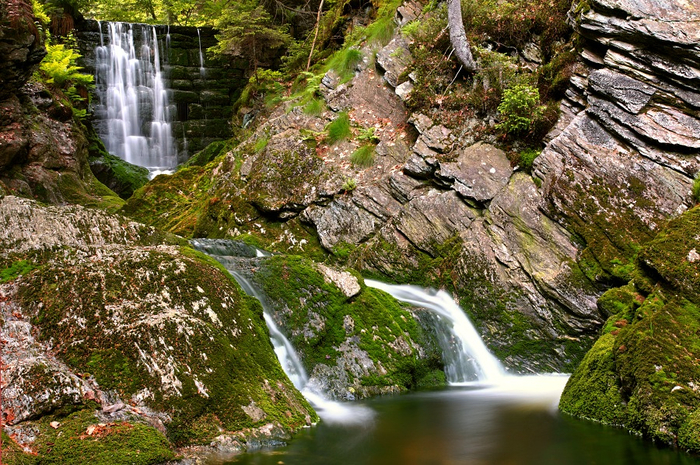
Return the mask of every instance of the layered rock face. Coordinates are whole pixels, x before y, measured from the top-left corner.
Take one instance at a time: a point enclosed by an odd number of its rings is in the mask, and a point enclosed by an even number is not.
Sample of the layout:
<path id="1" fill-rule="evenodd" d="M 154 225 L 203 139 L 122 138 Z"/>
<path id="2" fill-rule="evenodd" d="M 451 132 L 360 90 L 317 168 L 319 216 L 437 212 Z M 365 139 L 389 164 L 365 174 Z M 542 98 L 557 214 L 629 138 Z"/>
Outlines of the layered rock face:
<path id="1" fill-rule="evenodd" d="M 589 68 L 573 78 L 564 109 L 566 128 L 548 146 L 534 164 L 535 174 L 542 179 L 549 213 L 583 241 L 582 263 L 589 278 L 604 282 L 616 278 L 627 279 L 624 268 L 640 245 L 651 239 L 668 218 L 683 212 L 691 203 L 690 192 L 693 179 L 700 168 L 700 96 L 698 92 L 700 55 L 698 44 L 700 11 L 697 6 L 681 1 L 650 2 L 594 0 L 574 7 L 572 13 L 577 29 L 585 39 L 582 56 Z"/>
<path id="2" fill-rule="evenodd" d="M 258 440 L 312 423 L 317 416 L 284 374 L 269 343 L 269 336 L 258 305 L 245 296 L 229 275 L 174 236 L 165 236 L 151 228 L 119 217 L 80 207 L 42 207 L 33 201 L 8 195 L 0 200 L 0 318 L 3 343 L 3 416 L 8 434 L 24 447 L 50 460 L 64 448 L 71 449 L 76 463 L 86 460 L 79 450 L 85 445 L 76 438 L 90 424 L 104 423 L 115 429 L 137 425 L 150 428 L 148 435 L 162 438 L 165 454 L 159 461 L 167 460 L 170 446 L 214 443 L 230 448 L 245 444 L 244 429 L 257 428 Z M 57 413 L 59 428 L 84 428 L 72 437 L 69 433 L 51 449 L 52 434 L 45 416 Z M 131 442 L 120 451 L 125 457 L 146 446 Z M 61 416 L 72 411 L 83 411 L 79 418 Z"/>
<path id="3" fill-rule="evenodd" d="M 548 210 L 584 242 L 580 263 L 588 262 L 587 275 L 602 282 L 630 282 L 606 292 L 597 303 L 609 318 L 598 341 L 572 376 L 562 396 L 560 408 L 569 414 L 623 427 L 660 442 L 671 444 L 695 453 L 700 452 L 700 422 L 697 415 L 698 393 L 697 345 L 700 316 L 698 309 L 698 207 L 683 212 L 693 203 L 689 191 L 700 167 L 700 94 L 698 88 L 700 57 L 700 8 L 693 2 L 673 1 L 594 0 L 575 9 L 574 21 L 585 41 L 582 55 L 591 70 L 576 77 L 577 87 L 570 92 L 568 109 L 586 105 L 586 110 L 569 117 L 570 123 L 534 163 L 550 199 Z"/>

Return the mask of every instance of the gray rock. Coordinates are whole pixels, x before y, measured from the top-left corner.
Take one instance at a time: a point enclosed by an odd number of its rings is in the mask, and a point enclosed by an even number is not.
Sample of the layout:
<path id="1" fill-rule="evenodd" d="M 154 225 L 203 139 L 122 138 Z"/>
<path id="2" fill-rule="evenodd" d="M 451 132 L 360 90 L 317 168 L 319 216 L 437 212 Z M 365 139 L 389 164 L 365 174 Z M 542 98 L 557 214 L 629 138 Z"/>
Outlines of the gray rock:
<path id="1" fill-rule="evenodd" d="M 355 204 L 352 200 L 345 198 L 339 198 L 332 201 L 327 207 L 313 206 L 306 209 L 302 215 L 303 219 L 315 225 L 320 241 L 324 248 L 330 250 L 339 242 L 358 243 L 370 236 L 380 224 L 377 218 Z"/>
<path id="2" fill-rule="evenodd" d="M 409 99 L 414 87 L 413 83 L 410 81 L 406 81 L 396 87 L 395 92 L 400 99 L 405 102 Z"/>
<path id="3" fill-rule="evenodd" d="M 647 105 L 657 90 L 653 87 L 637 80 L 615 72 L 605 69 L 594 71 L 589 77 L 589 83 L 592 90 L 603 95 L 608 99 L 614 101 L 624 109 L 630 113 L 637 114 Z"/>
<path id="4" fill-rule="evenodd" d="M 480 202 L 485 202 L 494 198 L 499 191 L 505 187 L 512 173 L 510 163 L 503 151 L 487 144 L 478 143 L 462 151 L 455 162 L 441 163 L 439 168 L 435 173 L 436 177 L 452 185 L 452 188 L 462 196 Z"/>
<path id="5" fill-rule="evenodd" d="M 361 290 L 360 284 L 355 276 L 348 272 L 335 269 L 322 264 L 317 265 L 318 270 L 322 273 L 327 282 L 333 283 L 335 285 L 342 291 L 345 296 L 349 298 L 359 294 Z"/>
<path id="6" fill-rule="evenodd" d="M 384 78 L 392 87 L 396 88 L 399 83 L 399 78 L 413 61 L 413 58 L 410 52 L 408 42 L 403 37 L 399 36 L 393 39 L 383 48 L 377 54 L 376 59 L 377 63 L 384 71 Z"/>
<path id="7" fill-rule="evenodd" d="M 429 189 L 420 195 L 416 197 L 408 203 L 395 219 L 394 224 L 397 230 L 419 249 L 427 252 L 433 256 L 437 256 L 436 246 L 458 233 L 467 229 L 471 223 L 477 216 L 477 212 L 462 201 L 454 191 L 441 191 L 434 189 Z"/>

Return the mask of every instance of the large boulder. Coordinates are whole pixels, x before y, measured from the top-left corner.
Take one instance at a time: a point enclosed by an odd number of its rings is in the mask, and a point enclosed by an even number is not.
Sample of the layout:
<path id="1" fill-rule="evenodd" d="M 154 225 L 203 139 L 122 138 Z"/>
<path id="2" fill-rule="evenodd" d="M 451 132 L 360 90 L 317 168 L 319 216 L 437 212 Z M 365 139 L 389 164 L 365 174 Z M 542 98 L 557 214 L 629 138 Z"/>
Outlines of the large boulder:
<path id="1" fill-rule="evenodd" d="M 317 419 L 314 412 L 284 374 L 270 345 L 269 336 L 259 305 L 242 292 L 231 276 L 206 257 L 185 246 L 183 241 L 120 217 L 78 207 L 43 207 L 32 201 L 7 196 L 0 200 L 0 294 L 1 330 L 10 350 L 3 350 L 3 414 L 10 434 L 28 448 L 50 459 L 53 455 L 46 443 L 53 441 L 46 416 L 71 429 L 83 421 L 108 424 L 115 428 L 126 423 L 144 425 L 164 440 L 166 452 L 174 445 L 224 443 L 233 437 L 242 448 L 245 429 L 280 431 L 282 436 Z M 64 416 L 73 411 L 85 411 L 82 417 Z M 118 453 L 131 454 L 133 443 Z M 73 438 L 77 449 L 90 430 L 85 437 Z M 79 456 L 75 460 L 88 460 L 89 455 Z M 27 431 L 40 431 L 31 437 Z"/>

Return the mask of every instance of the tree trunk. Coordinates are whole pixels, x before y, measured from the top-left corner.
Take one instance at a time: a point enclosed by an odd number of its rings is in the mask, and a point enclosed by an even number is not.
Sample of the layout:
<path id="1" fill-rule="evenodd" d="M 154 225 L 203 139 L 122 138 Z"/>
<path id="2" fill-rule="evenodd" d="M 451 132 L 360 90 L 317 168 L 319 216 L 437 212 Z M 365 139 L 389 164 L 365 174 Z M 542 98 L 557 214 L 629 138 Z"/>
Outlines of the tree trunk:
<path id="1" fill-rule="evenodd" d="M 312 57 L 315 47 L 319 31 L 321 17 L 324 0 L 321 0 L 318 11 L 316 22 L 315 32 L 314 37 L 311 48 L 306 67 L 306 71 L 309 71 L 311 63 Z"/>
<path id="2" fill-rule="evenodd" d="M 447 0 L 448 8 L 448 23 L 451 45 L 453 46 L 456 55 L 466 71 L 472 73 L 476 72 L 477 66 L 473 58 L 467 38 L 462 17 L 461 4 L 461 0 Z"/>

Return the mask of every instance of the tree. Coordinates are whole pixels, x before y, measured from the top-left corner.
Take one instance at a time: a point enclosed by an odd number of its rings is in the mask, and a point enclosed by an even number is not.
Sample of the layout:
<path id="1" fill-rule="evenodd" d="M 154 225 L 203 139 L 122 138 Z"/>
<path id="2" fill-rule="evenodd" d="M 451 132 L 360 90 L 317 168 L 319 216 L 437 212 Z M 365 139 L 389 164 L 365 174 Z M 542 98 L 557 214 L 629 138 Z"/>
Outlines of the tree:
<path id="1" fill-rule="evenodd" d="M 257 0 L 241 0 L 225 4 L 215 26 L 222 32 L 217 36 L 219 43 L 211 49 L 214 53 L 236 57 L 242 57 L 249 61 L 256 73 L 259 66 L 268 64 L 267 61 L 274 57 L 274 52 L 287 45 L 292 39 L 283 27 L 274 26 L 270 15 Z"/>
<path id="2" fill-rule="evenodd" d="M 461 5 L 461 0 L 447 0 L 448 12 L 448 22 L 450 42 L 454 49 L 456 55 L 466 71 L 472 73 L 477 72 L 477 65 L 471 53 L 469 41 L 467 39 L 462 16 Z"/>

